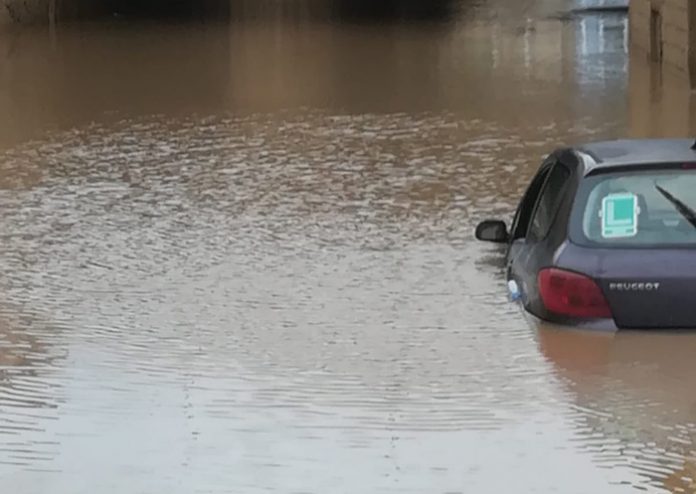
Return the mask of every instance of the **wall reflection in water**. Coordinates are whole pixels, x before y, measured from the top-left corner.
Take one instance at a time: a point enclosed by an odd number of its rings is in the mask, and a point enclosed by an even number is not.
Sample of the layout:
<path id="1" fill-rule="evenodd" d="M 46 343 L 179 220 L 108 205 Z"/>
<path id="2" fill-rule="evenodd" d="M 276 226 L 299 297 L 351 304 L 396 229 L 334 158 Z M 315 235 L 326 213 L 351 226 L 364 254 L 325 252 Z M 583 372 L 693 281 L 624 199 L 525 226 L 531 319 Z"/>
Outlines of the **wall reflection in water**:
<path id="1" fill-rule="evenodd" d="M 586 62 L 578 66 L 577 75 L 580 86 L 598 81 L 608 82 L 614 79 L 617 72 L 626 74 L 627 69 L 628 39 L 628 18 L 623 15 L 592 15 L 584 14 L 579 17 L 576 44 L 577 56 Z"/>
<path id="2" fill-rule="evenodd" d="M 251 16 L 258 17 L 276 17 L 280 15 L 288 15 L 294 17 L 331 19 L 345 21 L 378 21 L 404 19 L 416 21 L 446 19 L 463 7 L 467 7 L 472 2 L 455 0 L 382 0 L 378 1 L 362 0 L 141 0 L 100 0 L 96 2 L 88 0 L 71 0 L 67 2 L 59 2 L 58 16 L 63 21 L 106 19 L 112 16 L 122 17 L 129 20 L 138 19 L 168 19 L 193 20 L 210 19 L 225 20 Z"/>
<path id="3" fill-rule="evenodd" d="M 113 24 L 105 26 L 87 24 L 62 28 L 53 42 L 40 30 L 28 29 L 20 32 L 4 34 L 0 47 L 0 56 L 3 69 L 0 73 L 0 142 L 21 140 L 41 135 L 42 131 L 80 127 L 96 120 L 113 119 L 136 114 L 145 115 L 167 112 L 173 115 L 195 111 L 212 112 L 224 105 L 230 74 L 229 30 L 221 25 L 208 29 L 194 27 L 182 28 L 166 25 Z"/>
<path id="4" fill-rule="evenodd" d="M 343 112 L 396 112 L 447 111 L 468 117 L 523 118 L 573 126 L 588 116 L 612 125 L 625 116 L 626 52 L 625 17 L 585 15 L 563 22 L 556 19 L 525 17 L 489 22 L 463 10 L 453 18 L 457 22 L 421 24 L 390 22 L 379 25 L 315 22 L 293 9 L 293 15 L 252 21 L 253 14 L 229 24 L 177 25 L 142 25 L 130 22 L 101 25 L 74 25 L 61 28 L 53 42 L 41 32 L 25 32 L 4 36 L 0 80 L 0 142 L 14 142 L 41 135 L 42 130 L 68 128 L 110 118 L 127 118 L 140 115 L 272 111 L 311 108 Z"/>
<path id="5" fill-rule="evenodd" d="M 309 18 L 346 22 L 363 22 L 407 20 L 415 22 L 430 21 L 445 21 L 464 10 L 470 7 L 472 2 L 457 0 L 430 0 L 426 2 L 419 0 L 382 0 L 378 1 L 366 0 L 285 0 L 280 2 L 276 0 L 232 0 L 231 4 L 232 18 L 265 17 L 276 18 L 280 17 Z"/>

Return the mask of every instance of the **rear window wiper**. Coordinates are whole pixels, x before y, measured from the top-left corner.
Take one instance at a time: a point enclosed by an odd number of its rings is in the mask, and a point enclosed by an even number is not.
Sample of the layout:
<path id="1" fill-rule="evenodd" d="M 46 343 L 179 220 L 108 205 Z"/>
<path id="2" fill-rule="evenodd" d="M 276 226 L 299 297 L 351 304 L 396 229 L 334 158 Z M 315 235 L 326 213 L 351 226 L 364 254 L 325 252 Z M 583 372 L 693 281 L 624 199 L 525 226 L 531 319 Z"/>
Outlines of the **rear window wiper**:
<path id="1" fill-rule="evenodd" d="M 656 184 L 655 187 L 675 208 L 695 229 L 696 227 L 696 212 L 682 201 L 675 197 L 669 192 L 660 186 Z"/>

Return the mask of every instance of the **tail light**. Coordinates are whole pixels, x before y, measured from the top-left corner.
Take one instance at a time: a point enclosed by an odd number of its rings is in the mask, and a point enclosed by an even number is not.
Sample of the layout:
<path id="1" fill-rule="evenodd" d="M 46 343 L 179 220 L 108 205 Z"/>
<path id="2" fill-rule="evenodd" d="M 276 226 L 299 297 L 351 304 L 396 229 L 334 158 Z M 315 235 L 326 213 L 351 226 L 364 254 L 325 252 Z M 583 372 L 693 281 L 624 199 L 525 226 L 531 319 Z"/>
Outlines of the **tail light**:
<path id="1" fill-rule="evenodd" d="M 538 277 L 540 294 L 544 305 L 549 311 L 559 315 L 580 318 L 612 318 L 611 310 L 601 289 L 591 278 L 575 273 L 553 268 L 541 270 Z"/>

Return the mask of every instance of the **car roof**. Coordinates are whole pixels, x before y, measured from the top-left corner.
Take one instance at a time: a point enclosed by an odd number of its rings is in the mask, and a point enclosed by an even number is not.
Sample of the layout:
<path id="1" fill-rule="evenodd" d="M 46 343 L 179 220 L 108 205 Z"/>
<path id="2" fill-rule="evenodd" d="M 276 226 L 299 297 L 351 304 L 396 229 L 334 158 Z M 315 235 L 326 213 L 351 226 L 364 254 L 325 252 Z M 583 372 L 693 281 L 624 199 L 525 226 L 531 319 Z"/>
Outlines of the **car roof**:
<path id="1" fill-rule="evenodd" d="M 609 169 L 614 167 L 650 165 L 669 164 L 692 162 L 696 162 L 696 150 L 692 149 L 696 139 L 623 139 L 619 140 L 590 142 L 573 148 L 585 160 L 585 171 L 586 175 L 598 169 Z"/>

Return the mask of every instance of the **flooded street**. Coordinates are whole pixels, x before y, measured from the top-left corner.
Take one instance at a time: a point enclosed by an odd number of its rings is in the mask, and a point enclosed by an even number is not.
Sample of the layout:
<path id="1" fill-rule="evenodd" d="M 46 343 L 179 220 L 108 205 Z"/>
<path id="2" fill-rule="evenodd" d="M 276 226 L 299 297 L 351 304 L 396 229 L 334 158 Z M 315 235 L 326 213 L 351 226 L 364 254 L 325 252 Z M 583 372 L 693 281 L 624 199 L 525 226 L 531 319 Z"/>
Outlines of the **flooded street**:
<path id="1" fill-rule="evenodd" d="M 626 15 L 569 12 L 581 2 L 491 0 L 461 3 L 451 15 L 427 23 L 328 19 L 298 11 L 238 17 L 232 23 L 158 23 L 123 19 L 61 26 L 53 35 L 34 27 L 0 36 L 0 492 L 17 494 L 364 493 L 567 493 L 696 492 L 695 335 L 643 333 L 593 334 L 533 326 L 507 301 L 501 252 L 472 240 L 476 221 L 498 214 L 509 218 L 542 156 L 558 145 L 591 139 L 694 134 L 690 97 L 678 80 L 657 78 L 643 59 L 629 60 Z"/>

